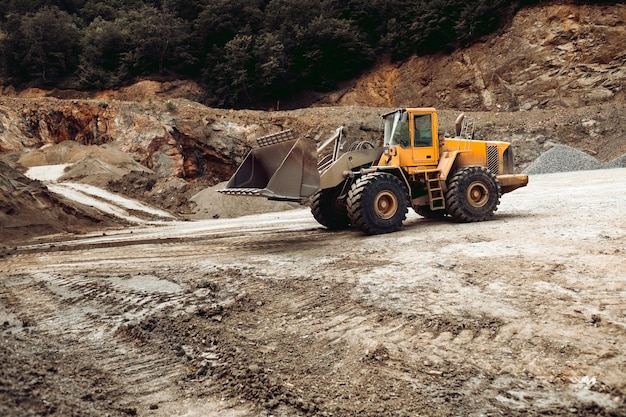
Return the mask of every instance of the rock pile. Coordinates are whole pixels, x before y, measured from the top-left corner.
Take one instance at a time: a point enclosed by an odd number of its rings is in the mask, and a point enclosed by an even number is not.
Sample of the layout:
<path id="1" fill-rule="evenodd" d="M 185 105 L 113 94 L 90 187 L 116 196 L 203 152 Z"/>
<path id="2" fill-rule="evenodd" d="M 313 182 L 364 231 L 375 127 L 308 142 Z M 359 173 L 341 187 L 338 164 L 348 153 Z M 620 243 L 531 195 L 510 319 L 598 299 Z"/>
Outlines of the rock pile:
<path id="1" fill-rule="evenodd" d="M 541 155 L 522 172 L 528 174 L 541 174 L 585 170 L 604 169 L 626 167 L 626 154 L 612 160 L 604 164 L 594 157 L 582 151 L 566 145 L 559 144 L 554 146 L 550 149 Z"/>
<path id="2" fill-rule="evenodd" d="M 26 168 L 64 164 L 68 167 L 58 181 L 70 181 L 87 183 L 105 188 L 109 181 L 118 179 L 131 172 L 153 172 L 134 160 L 132 154 L 124 153 L 109 145 L 85 145 L 70 140 L 52 145 L 47 145 L 23 154 L 17 161 L 19 165 Z"/>
<path id="3" fill-rule="evenodd" d="M 549 173 L 599 169 L 603 165 L 596 158 L 584 152 L 566 145 L 559 145 L 553 147 L 541 155 L 524 170 L 524 174 L 544 174 Z"/>
<path id="4" fill-rule="evenodd" d="M 623 155 L 612 160 L 608 162 L 603 165 L 603 168 L 626 168 L 626 154 Z"/>

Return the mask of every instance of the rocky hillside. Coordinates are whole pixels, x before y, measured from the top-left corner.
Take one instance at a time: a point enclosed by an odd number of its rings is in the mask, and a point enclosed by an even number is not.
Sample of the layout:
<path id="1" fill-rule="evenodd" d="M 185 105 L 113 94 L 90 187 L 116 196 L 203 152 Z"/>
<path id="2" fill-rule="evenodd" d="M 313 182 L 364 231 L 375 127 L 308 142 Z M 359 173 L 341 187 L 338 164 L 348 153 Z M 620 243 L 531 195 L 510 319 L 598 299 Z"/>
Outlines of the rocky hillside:
<path id="1" fill-rule="evenodd" d="M 510 27 L 501 34 L 487 38 L 483 42 L 445 56 L 415 57 L 401 64 L 382 63 L 355 83 L 323 100 L 324 103 L 336 105 L 403 106 L 428 106 L 475 111 L 515 111 L 537 109 L 569 109 L 610 102 L 623 102 L 626 97 L 624 89 L 626 82 L 626 4 L 597 5 L 556 4 L 523 9 L 516 15 Z"/>
<path id="2" fill-rule="evenodd" d="M 626 4 L 593 6 L 555 5 L 525 9 L 518 14 L 508 30 L 471 47 L 448 56 L 417 57 L 400 64 L 384 63 L 339 91 L 321 98 L 311 108 L 289 111 L 237 111 L 208 108 L 194 101 L 198 91 L 191 83 L 179 82 L 162 84 L 145 81 L 116 92 L 83 93 L 68 91 L 5 91 L 0 98 L 0 159 L 22 173 L 30 166 L 77 162 L 75 157 L 62 158 L 58 149 L 52 161 L 45 149 L 66 141 L 117 150 L 129 156 L 132 160 L 122 159 L 127 171 L 109 170 L 106 176 L 99 170 L 84 170 L 72 180 L 95 184 L 139 198 L 183 216 L 191 215 L 194 210 L 192 199 L 199 191 L 229 178 L 257 137 L 289 128 L 319 140 L 325 139 L 340 125 L 345 126 L 348 140 L 380 140 L 380 115 L 392 107 L 415 106 L 432 106 L 440 109 L 440 128 L 452 133 L 454 118 L 462 111 L 477 118 L 476 138 L 511 141 L 515 149 L 517 169 L 521 171 L 554 144 L 565 144 L 586 152 L 603 163 L 626 154 L 626 48 Z M 3 220 L 6 229 L 12 227 L 11 214 L 5 211 Z M 127 167 L 138 163 L 143 169 L 129 173 Z"/>

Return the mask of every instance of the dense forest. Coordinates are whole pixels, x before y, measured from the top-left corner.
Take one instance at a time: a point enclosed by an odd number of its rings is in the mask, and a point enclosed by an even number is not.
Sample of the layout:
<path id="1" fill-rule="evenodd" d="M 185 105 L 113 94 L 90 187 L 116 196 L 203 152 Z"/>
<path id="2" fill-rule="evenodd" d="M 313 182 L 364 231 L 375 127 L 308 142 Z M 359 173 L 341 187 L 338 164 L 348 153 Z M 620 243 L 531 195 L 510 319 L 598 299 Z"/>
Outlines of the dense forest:
<path id="1" fill-rule="evenodd" d="M 427 54 L 450 51 L 469 44 L 507 25 L 520 7 L 541 2 L 534 0 L 319 0 L 0 0 L 0 85 L 70 88 L 85 90 L 115 88 L 142 77 L 157 79 L 186 78 L 195 80 L 204 87 L 206 104 L 222 107 L 254 107 L 303 91 L 329 91 L 336 87 L 338 81 L 354 77 L 380 59 L 402 60 L 413 54 Z"/>

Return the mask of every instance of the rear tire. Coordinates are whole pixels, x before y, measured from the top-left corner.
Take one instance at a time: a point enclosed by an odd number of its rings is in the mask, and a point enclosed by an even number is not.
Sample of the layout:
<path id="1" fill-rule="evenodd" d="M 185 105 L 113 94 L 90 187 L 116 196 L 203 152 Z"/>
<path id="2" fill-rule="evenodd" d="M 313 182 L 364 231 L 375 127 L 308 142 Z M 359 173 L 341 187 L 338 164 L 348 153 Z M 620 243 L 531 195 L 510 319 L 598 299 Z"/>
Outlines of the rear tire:
<path id="1" fill-rule="evenodd" d="M 487 220 L 491 218 L 499 205 L 501 191 L 500 184 L 490 170 L 484 167 L 476 166 L 463 168 L 456 172 L 449 181 L 446 196 L 447 211 L 456 222 L 475 222 Z"/>
<path id="2" fill-rule="evenodd" d="M 352 185 L 347 197 L 347 210 L 351 223 L 357 228 L 366 234 L 371 235 L 389 233 L 399 230 L 406 217 L 407 210 L 409 203 L 407 190 L 402 181 L 392 174 L 381 172 L 375 172 L 363 176 Z"/>
<path id="3" fill-rule="evenodd" d="M 322 225 L 332 230 L 338 230 L 348 228 L 350 224 L 350 220 L 347 213 L 345 200 L 340 200 L 339 197 L 343 188 L 343 183 L 338 186 L 331 188 L 317 191 L 312 197 L 311 204 L 311 211 L 315 219 Z"/>

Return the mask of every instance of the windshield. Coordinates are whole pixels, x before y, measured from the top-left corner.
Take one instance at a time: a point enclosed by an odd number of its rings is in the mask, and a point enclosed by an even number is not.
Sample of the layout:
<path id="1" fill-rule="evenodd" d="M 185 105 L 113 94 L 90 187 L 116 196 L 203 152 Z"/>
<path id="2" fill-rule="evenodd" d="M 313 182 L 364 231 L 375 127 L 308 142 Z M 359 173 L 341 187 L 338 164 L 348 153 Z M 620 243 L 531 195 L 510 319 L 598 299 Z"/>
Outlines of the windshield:
<path id="1" fill-rule="evenodd" d="M 386 115 L 384 121 L 384 145 L 387 146 L 399 145 L 403 147 L 410 147 L 408 116 L 406 111 L 398 111 L 393 113 Z"/>

